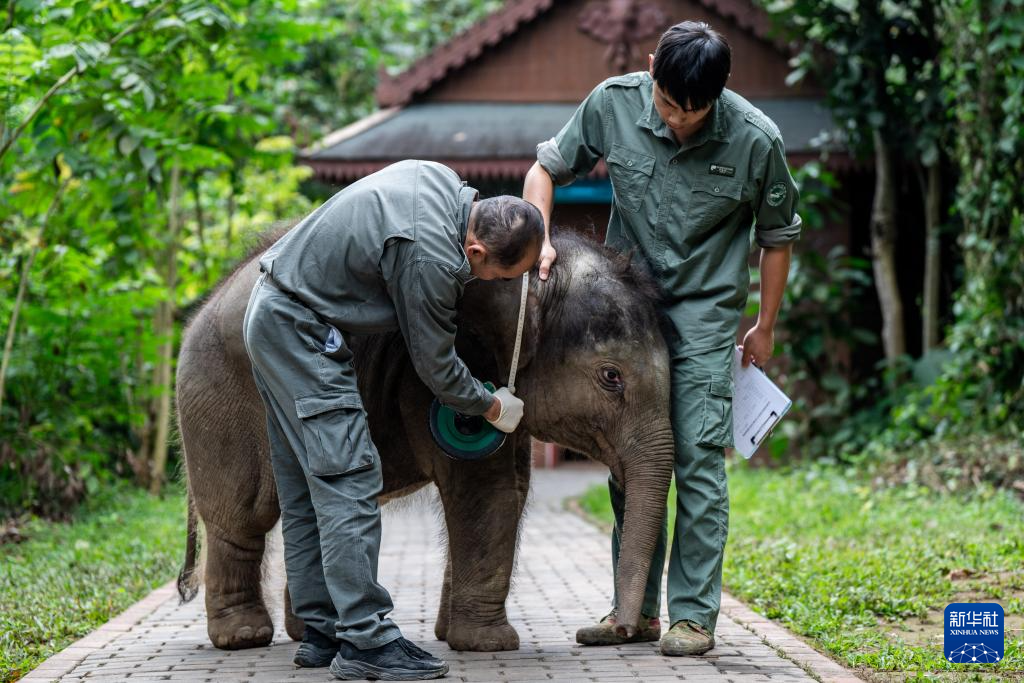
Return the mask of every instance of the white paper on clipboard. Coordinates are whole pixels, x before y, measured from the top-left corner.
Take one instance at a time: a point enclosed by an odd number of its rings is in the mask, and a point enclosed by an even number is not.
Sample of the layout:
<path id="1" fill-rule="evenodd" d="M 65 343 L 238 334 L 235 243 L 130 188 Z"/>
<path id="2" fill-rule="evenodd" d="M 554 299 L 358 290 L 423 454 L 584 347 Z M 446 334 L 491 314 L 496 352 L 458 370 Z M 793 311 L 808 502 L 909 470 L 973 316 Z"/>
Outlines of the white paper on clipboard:
<path id="1" fill-rule="evenodd" d="M 791 407 L 792 402 L 763 371 L 752 363 L 746 368 L 742 367 L 742 352 L 737 346 L 734 357 L 733 426 L 735 450 L 749 460 L 760 444 Z"/>

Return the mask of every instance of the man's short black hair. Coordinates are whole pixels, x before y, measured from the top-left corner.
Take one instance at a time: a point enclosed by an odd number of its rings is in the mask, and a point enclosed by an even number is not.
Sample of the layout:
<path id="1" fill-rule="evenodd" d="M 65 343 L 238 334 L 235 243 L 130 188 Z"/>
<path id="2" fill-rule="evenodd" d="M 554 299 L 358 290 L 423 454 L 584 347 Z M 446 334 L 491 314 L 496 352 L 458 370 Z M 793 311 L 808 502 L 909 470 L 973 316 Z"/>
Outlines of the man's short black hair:
<path id="1" fill-rule="evenodd" d="M 518 197 L 506 195 L 479 200 L 475 211 L 473 232 L 476 238 L 486 247 L 489 257 L 502 267 L 510 267 L 518 264 L 532 248 L 539 249 L 543 243 L 544 233 L 544 224 L 542 214 L 536 206 Z"/>
<path id="2" fill-rule="evenodd" d="M 659 86 L 681 107 L 692 110 L 700 110 L 710 105 L 721 95 L 731 70 L 731 49 L 725 38 L 704 22 L 686 21 L 672 26 L 662 36 L 655 51 L 653 63 L 653 77 Z"/>

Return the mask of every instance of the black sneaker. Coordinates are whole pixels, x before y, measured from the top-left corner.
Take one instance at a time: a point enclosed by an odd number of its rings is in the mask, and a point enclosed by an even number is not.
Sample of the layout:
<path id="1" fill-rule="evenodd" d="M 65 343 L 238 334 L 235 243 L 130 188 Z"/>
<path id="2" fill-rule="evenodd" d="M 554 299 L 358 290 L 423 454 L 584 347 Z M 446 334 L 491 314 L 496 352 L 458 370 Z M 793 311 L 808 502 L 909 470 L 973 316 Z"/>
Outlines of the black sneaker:
<path id="1" fill-rule="evenodd" d="M 330 666 L 330 672 L 337 680 L 425 680 L 439 678 L 445 675 L 449 669 L 448 665 L 403 637 L 377 648 L 361 650 L 344 641 Z"/>
<path id="2" fill-rule="evenodd" d="M 340 645 L 339 641 L 323 634 L 316 630 L 306 626 L 304 631 L 303 640 L 296 652 L 293 661 L 297 666 L 308 668 L 320 668 L 329 666 L 337 653 Z"/>

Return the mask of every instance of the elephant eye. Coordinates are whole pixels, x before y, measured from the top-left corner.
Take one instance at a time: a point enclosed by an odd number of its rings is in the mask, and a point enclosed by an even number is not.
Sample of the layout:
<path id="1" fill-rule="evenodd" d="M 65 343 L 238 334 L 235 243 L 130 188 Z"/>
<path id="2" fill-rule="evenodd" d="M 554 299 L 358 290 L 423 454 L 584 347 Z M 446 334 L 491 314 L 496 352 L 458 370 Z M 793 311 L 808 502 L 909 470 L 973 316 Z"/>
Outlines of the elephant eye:
<path id="1" fill-rule="evenodd" d="M 605 390 L 621 392 L 623 388 L 623 380 L 621 372 L 613 366 L 603 366 L 600 371 L 600 384 Z"/>

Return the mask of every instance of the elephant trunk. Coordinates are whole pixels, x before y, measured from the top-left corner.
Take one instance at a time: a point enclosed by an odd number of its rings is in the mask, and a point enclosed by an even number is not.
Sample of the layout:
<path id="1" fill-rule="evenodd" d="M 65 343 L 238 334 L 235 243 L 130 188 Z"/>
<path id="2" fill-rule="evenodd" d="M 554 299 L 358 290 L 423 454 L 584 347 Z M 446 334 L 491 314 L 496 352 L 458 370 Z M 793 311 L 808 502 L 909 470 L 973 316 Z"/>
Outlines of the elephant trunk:
<path id="1" fill-rule="evenodd" d="M 621 458 L 625 503 L 616 585 L 618 600 L 617 630 L 623 635 L 631 636 L 636 632 L 653 554 L 660 535 L 666 510 L 666 500 L 673 471 L 674 443 L 671 428 L 667 420 L 662 427 L 651 431 L 640 446 L 634 446 Z"/>

